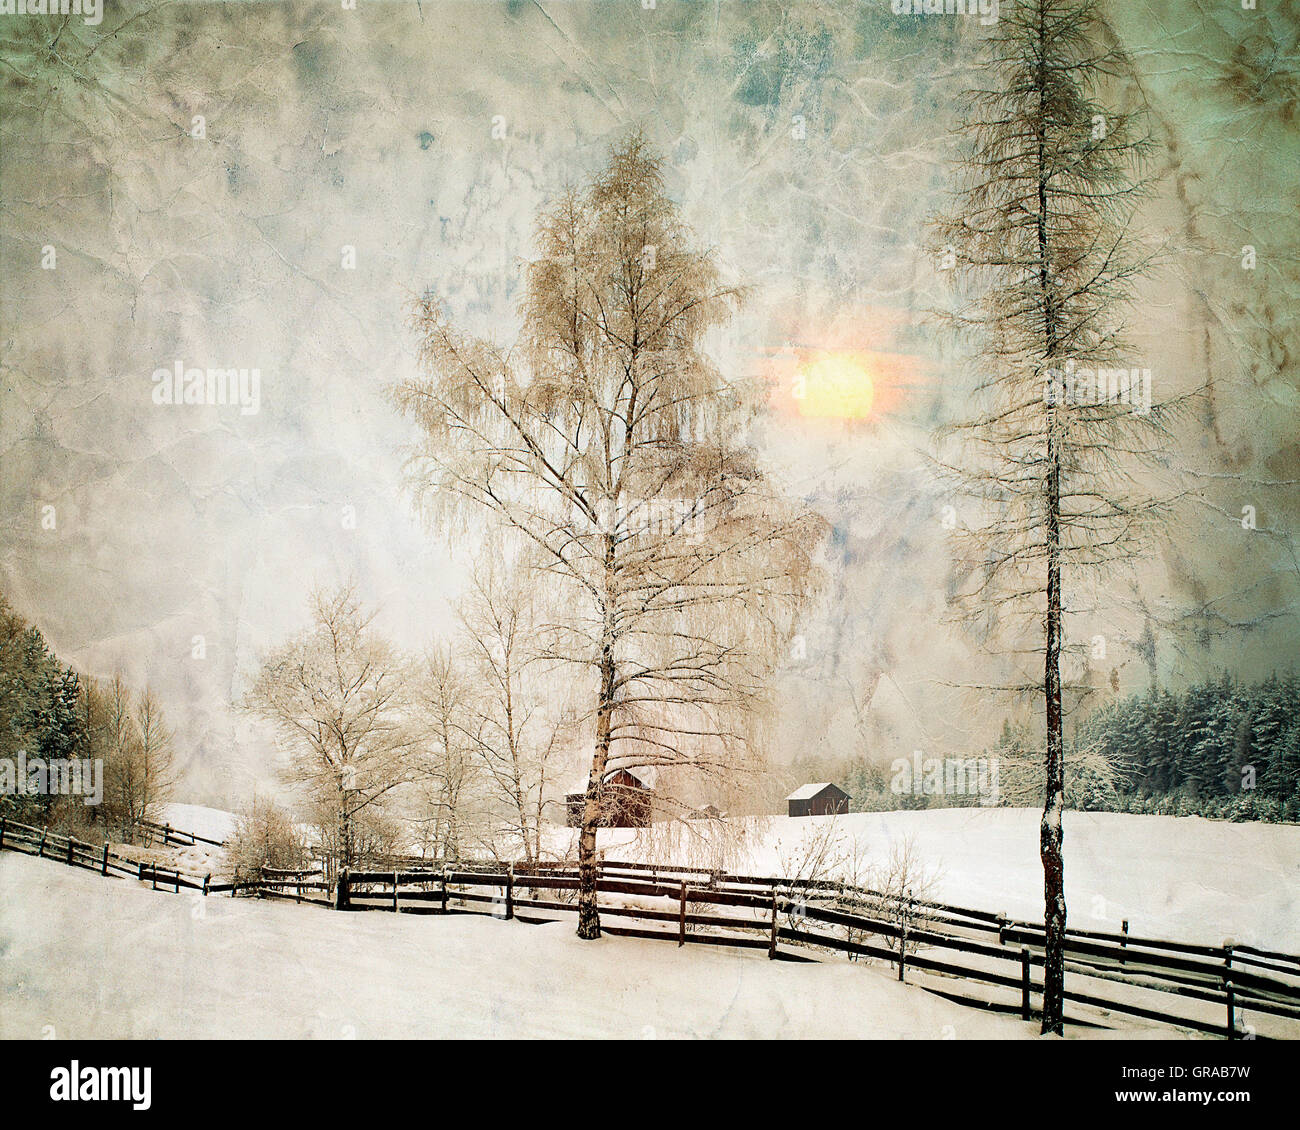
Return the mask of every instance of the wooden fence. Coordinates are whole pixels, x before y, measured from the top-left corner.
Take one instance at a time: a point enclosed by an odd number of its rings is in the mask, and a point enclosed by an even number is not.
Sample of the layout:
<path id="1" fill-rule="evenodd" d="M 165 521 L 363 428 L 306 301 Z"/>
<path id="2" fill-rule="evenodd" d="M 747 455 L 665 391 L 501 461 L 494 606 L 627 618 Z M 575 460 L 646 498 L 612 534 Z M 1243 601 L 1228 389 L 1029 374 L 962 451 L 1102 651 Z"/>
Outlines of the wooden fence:
<path id="1" fill-rule="evenodd" d="M 151 847 L 161 843 L 163 847 L 174 846 L 193 846 L 204 844 L 216 847 L 226 847 L 225 842 L 207 838 L 197 834 L 179 830 L 166 823 L 162 824 L 147 820 L 139 820 L 137 826 L 143 846 Z"/>
<path id="2" fill-rule="evenodd" d="M 818 960 L 810 951 L 827 950 L 892 962 L 901 981 L 909 969 L 935 975 L 934 992 L 1031 1017 L 1033 996 L 1041 994 L 1044 936 L 1041 925 L 1014 922 L 995 914 L 929 901 L 904 905 L 878 891 L 831 882 L 734 875 L 700 868 L 661 867 L 605 861 L 597 885 L 603 932 L 615 935 L 767 950 L 770 957 L 789 960 Z M 1075 975 L 1065 996 L 1072 1002 L 1235 1039 L 1243 1036 L 1237 1017 L 1243 1009 L 1300 1022 L 1300 957 L 1242 946 L 1209 947 L 1130 935 L 1077 930 L 1066 932 L 1067 971 Z M 351 872 L 340 879 L 334 903 L 339 910 L 391 910 L 404 913 L 483 913 L 530 922 L 544 922 L 576 910 L 577 870 L 565 864 L 487 869 L 454 864 L 438 869 Z M 1136 988 L 1215 1006 L 1223 1021 L 1129 1000 Z M 943 990 L 943 977 L 978 982 L 1018 993 L 1018 1002 L 1000 1004 Z"/>
<path id="3" fill-rule="evenodd" d="M 1034 995 L 1040 995 L 1045 935 L 1042 925 L 934 901 L 895 899 L 880 891 L 830 881 L 730 874 L 710 869 L 602 861 L 597 886 L 603 932 L 618 936 L 765 950 L 771 959 L 817 962 L 829 951 L 890 962 L 902 981 L 910 969 L 927 975 L 925 988 L 951 998 L 1032 1018 Z M 150 883 L 157 889 L 252 895 L 350 911 L 376 910 L 415 914 L 480 913 L 528 923 L 550 922 L 576 910 L 577 868 L 563 863 L 504 866 L 479 861 L 344 872 L 333 885 L 317 870 L 262 869 L 257 876 L 225 883 L 129 860 L 102 848 L 0 818 L 0 846 Z M 1237 1022 L 1243 1010 L 1300 1022 L 1300 956 L 1246 946 L 1206 946 L 1131 935 L 1125 922 L 1120 933 L 1069 929 L 1066 936 L 1067 1002 L 1235 1039 L 1247 1034 Z M 1010 999 L 971 999 L 952 979 L 1010 991 Z M 1163 1002 L 1176 997 L 1198 1012 L 1171 1012 Z M 1163 994 L 1154 1001 L 1133 1001 L 1134 991 Z M 1224 1019 L 1210 1019 L 1207 1004 Z M 1097 1023 L 1073 1016 L 1071 1022 Z"/>
<path id="4" fill-rule="evenodd" d="M 102 876 L 123 875 L 151 883 L 154 889 L 187 889 L 204 890 L 206 879 L 141 861 L 133 860 L 112 851 L 106 841 L 100 846 L 0 817 L 0 849 L 8 849 L 45 858 L 55 859 L 68 865 L 99 872 Z"/>

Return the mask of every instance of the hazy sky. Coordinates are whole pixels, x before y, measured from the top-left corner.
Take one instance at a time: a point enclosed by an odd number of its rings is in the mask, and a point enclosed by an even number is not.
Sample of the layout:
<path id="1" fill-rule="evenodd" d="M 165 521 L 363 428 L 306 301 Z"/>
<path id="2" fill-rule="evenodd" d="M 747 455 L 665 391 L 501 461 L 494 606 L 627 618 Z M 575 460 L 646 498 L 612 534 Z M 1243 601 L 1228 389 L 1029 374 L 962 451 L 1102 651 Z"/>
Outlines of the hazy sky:
<path id="1" fill-rule="evenodd" d="M 783 683 L 781 755 L 852 751 L 852 697 L 865 695 L 868 748 L 882 758 L 985 741 L 1007 706 L 940 685 L 988 673 L 970 642 L 942 623 L 949 566 L 938 495 L 919 456 L 934 424 L 958 417 L 966 405 L 953 351 L 921 317 L 947 285 L 922 247 L 925 218 L 945 205 L 961 91 L 973 81 L 983 28 L 963 17 L 894 17 L 887 0 L 794 4 L 717 0 L 396 3 L 106 3 L 102 24 L 0 15 L 0 521 L 0 584 L 68 661 L 99 675 L 120 667 L 158 688 L 201 789 L 242 788 L 271 764 L 269 741 L 229 710 L 261 651 L 303 625 L 306 588 L 353 574 L 399 644 L 418 649 L 445 628 L 474 531 L 421 531 L 401 484 L 403 448 L 413 437 L 381 395 L 414 366 L 406 303 L 432 285 L 464 328 L 510 343 L 536 209 L 552 192 L 599 167 L 610 144 L 640 126 L 667 157 L 670 193 L 730 276 L 755 287 L 746 313 L 713 344 L 724 367 L 778 378 L 766 445 L 792 484 L 835 522 L 833 588 Z M 1202 473 L 1209 503 L 1182 511 L 1166 552 L 1071 628 L 1076 639 L 1103 633 L 1123 692 L 1146 686 L 1133 599 L 1164 621 L 1201 607 L 1218 627 L 1275 616 L 1256 631 L 1202 639 L 1156 628 L 1163 679 L 1186 680 L 1225 664 L 1249 676 L 1295 663 L 1299 490 L 1268 483 L 1300 478 L 1297 371 L 1297 4 L 1132 2 L 1113 5 L 1113 34 L 1133 54 L 1159 141 L 1159 186 L 1141 230 L 1165 255 L 1129 315 L 1136 363 L 1151 367 L 1160 398 L 1212 381 L 1169 461 Z M 881 381 L 873 416 L 850 425 L 802 420 L 781 390 L 797 367 L 829 352 L 858 352 Z M 175 365 L 259 370 L 259 408 L 155 404 L 153 373 Z M 1259 530 L 1242 529 L 1242 506 L 1256 507 Z M 1242 267 L 1243 246 L 1256 247 L 1256 269 Z"/>

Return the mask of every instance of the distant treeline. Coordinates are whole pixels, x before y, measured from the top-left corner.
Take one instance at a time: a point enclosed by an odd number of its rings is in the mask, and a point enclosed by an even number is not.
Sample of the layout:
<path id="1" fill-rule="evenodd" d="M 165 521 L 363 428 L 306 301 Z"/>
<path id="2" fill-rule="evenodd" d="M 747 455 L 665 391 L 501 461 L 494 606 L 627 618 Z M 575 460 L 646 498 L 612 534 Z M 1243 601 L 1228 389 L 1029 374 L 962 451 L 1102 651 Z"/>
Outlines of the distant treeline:
<path id="1" fill-rule="evenodd" d="M 119 675 L 102 681 L 83 676 L 56 656 L 38 628 L 24 620 L 0 594 L 0 815 L 33 825 L 44 825 L 89 835 L 91 830 L 120 839 L 130 839 L 137 820 L 154 816 L 169 796 L 175 780 L 175 758 L 170 734 L 154 695 L 147 689 L 136 693 Z M 75 777 L 62 772 L 74 760 Z"/>
<path id="2" fill-rule="evenodd" d="M 1095 806 L 1122 811 L 1204 816 L 1244 820 L 1300 820 L 1300 676 L 1275 676 L 1253 685 L 1239 684 L 1226 673 L 1217 680 L 1196 685 L 1181 692 L 1162 691 L 1120 699 L 1095 711 L 1080 728 L 1078 743 L 1091 743 L 1120 768 L 1122 785 L 1110 803 Z"/>
<path id="3" fill-rule="evenodd" d="M 1275 676 L 1254 684 L 1242 684 L 1225 675 L 1180 691 L 1150 692 L 1112 701 L 1089 714 L 1067 738 L 1067 804 L 1071 809 L 1169 815 L 1192 815 L 1231 820 L 1300 821 L 1300 676 Z M 792 765 L 789 780 L 834 782 L 851 795 L 850 810 L 856 812 L 973 806 L 988 802 L 981 795 L 901 789 L 891 763 L 875 763 L 865 757 L 800 759 Z M 1041 800 L 1041 743 L 1029 729 L 1006 722 L 998 742 L 983 751 L 959 756 L 999 759 L 1000 805 L 1027 805 Z"/>

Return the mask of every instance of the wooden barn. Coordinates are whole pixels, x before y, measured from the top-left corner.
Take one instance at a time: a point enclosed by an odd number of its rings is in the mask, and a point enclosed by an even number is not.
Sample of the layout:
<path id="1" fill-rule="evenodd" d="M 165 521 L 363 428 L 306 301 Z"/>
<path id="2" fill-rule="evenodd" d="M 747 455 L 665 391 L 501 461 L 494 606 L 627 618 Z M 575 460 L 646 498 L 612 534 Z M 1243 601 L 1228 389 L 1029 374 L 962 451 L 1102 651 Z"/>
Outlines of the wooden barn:
<path id="1" fill-rule="evenodd" d="M 832 783 L 810 783 L 802 786 L 787 797 L 789 817 L 802 817 L 847 814 L 848 810 L 849 795 Z"/>
<path id="2" fill-rule="evenodd" d="M 648 827 L 651 821 L 653 793 L 649 786 L 625 769 L 617 769 L 607 773 L 601 787 L 601 810 L 599 827 Z M 585 781 L 566 794 L 567 825 L 571 827 L 581 827 L 583 809 L 585 804 Z"/>

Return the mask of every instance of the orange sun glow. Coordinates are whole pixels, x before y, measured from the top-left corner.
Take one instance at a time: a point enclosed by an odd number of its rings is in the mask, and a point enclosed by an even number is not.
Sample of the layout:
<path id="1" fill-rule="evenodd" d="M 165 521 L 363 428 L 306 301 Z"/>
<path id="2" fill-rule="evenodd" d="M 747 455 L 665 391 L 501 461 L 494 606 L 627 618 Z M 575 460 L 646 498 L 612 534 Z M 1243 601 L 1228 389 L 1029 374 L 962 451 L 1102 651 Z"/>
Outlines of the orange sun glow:
<path id="1" fill-rule="evenodd" d="M 866 418 L 870 413 L 875 397 L 875 387 L 871 376 L 860 361 L 846 354 L 830 354 L 800 366 L 795 378 L 792 392 L 797 412 L 803 417 L 849 419 Z"/>

